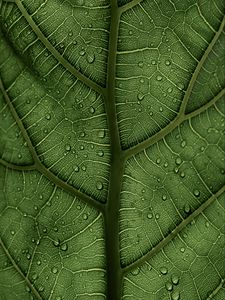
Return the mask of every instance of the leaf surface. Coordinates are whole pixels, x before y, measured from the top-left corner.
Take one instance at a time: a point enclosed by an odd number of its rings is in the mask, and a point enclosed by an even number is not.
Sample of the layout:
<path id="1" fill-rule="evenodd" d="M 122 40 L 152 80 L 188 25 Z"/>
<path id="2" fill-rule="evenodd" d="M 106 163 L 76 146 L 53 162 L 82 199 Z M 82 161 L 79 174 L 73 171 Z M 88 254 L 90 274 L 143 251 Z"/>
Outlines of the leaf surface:
<path id="1" fill-rule="evenodd" d="M 225 218 L 225 117 L 225 6 L 223 0 L 206 1 L 90 0 L 65 1 L 59 0 L 0 0 L 0 7 L 0 244 L 0 300 L 38 299 L 63 300 L 81 299 L 200 300 L 221 300 L 225 298 L 224 222 Z"/>

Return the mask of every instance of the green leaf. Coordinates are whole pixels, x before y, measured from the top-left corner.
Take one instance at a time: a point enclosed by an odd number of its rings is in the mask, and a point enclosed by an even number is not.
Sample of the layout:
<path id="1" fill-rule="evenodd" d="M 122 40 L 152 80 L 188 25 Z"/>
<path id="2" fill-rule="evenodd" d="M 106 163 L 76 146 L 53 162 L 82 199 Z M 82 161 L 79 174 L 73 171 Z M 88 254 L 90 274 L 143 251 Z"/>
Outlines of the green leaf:
<path id="1" fill-rule="evenodd" d="M 0 242 L 0 300 L 70 300 L 74 299 L 145 300 L 221 300 L 225 298 L 225 154 L 225 1 L 167 0 L 73 0 L 0 0 Z"/>

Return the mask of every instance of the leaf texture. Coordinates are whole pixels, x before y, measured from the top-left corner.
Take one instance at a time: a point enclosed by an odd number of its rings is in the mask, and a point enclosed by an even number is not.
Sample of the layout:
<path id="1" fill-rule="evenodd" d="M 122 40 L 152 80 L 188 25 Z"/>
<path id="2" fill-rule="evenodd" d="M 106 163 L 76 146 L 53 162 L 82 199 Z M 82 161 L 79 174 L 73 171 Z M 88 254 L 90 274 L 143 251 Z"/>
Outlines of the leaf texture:
<path id="1" fill-rule="evenodd" d="M 0 300 L 70 300 L 74 299 L 145 300 L 223 300 L 225 296 L 225 226 L 225 104 L 225 1 L 179 0 L 89 0 L 0 0 L 0 236 Z"/>

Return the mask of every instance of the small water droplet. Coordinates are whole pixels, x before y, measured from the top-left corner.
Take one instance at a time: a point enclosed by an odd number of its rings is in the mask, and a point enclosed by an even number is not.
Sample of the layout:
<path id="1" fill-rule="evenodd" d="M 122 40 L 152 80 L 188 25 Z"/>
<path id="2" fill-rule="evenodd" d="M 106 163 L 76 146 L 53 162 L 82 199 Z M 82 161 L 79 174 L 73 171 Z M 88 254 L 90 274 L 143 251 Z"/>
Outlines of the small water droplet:
<path id="1" fill-rule="evenodd" d="M 83 48 L 82 50 L 80 50 L 79 54 L 81 55 L 79 56 L 84 56 L 86 52 L 85 51 Z"/>
<path id="2" fill-rule="evenodd" d="M 160 75 L 159 75 L 156 77 L 157 81 L 161 81 L 162 80 L 162 76 Z"/>
<path id="3" fill-rule="evenodd" d="M 89 53 L 86 58 L 87 62 L 90 64 L 92 64 L 95 60 L 95 54 L 93 53 Z"/>
<path id="4" fill-rule="evenodd" d="M 181 147 L 184 148 L 186 145 L 186 141 L 184 139 L 181 143 Z"/>
<path id="5" fill-rule="evenodd" d="M 171 65 L 171 61 L 170 60 L 166 60 L 165 63 L 167 66 Z"/>
<path id="6" fill-rule="evenodd" d="M 105 130 L 103 129 L 99 131 L 98 134 L 99 139 L 100 138 L 104 138 L 105 136 Z"/>
<path id="7" fill-rule="evenodd" d="M 200 195 L 200 191 L 196 189 L 193 191 L 193 194 L 197 197 L 201 196 Z"/>
<path id="8" fill-rule="evenodd" d="M 178 291 L 174 291 L 171 296 L 172 300 L 179 300 L 180 298 L 180 292 Z"/>
<path id="9" fill-rule="evenodd" d="M 152 213 L 148 213 L 147 216 L 148 219 L 152 219 L 153 215 Z"/>
<path id="10" fill-rule="evenodd" d="M 182 161 L 180 157 L 177 157 L 175 161 L 176 164 L 179 165 L 183 162 Z"/>
<path id="11" fill-rule="evenodd" d="M 104 151 L 103 150 L 99 150 L 98 152 L 98 156 L 103 157 L 104 155 Z"/>
<path id="12" fill-rule="evenodd" d="M 49 114 L 47 114 L 46 117 L 47 120 L 50 120 L 51 119 L 51 115 Z"/>
<path id="13" fill-rule="evenodd" d="M 70 151 L 71 150 L 71 146 L 68 144 L 66 144 L 65 149 L 66 151 Z"/>
<path id="14" fill-rule="evenodd" d="M 205 226 L 208 228 L 210 226 L 209 222 L 206 221 Z"/>
<path id="15" fill-rule="evenodd" d="M 139 274 L 140 272 L 140 268 L 139 267 L 131 271 L 131 274 L 135 276 Z"/>
<path id="16" fill-rule="evenodd" d="M 160 158 L 157 158 L 156 161 L 157 164 L 160 164 L 161 160 Z"/>
<path id="17" fill-rule="evenodd" d="M 44 288 L 41 284 L 38 289 L 39 293 L 40 292 L 44 291 Z"/>
<path id="18" fill-rule="evenodd" d="M 92 112 L 92 115 L 95 111 L 95 108 L 91 106 L 89 110 L 91 114 Z"/>
<path id="19" fill-rule="evenodd" d="M 51 270 L 53 274 L 56 274 L 58 271 L 59 270 L 55 267 L 54 266 Z"/>
<path id="20" fill-rule="evenodd" d="M 167 89 L 168 93 L 171 93 L 173 89 L 170 87 L 169 89 L 168 87 L 168 91 Z"/>
<path id="21" fill-rule="evenodd" d="M 168 271 L 166 267 L 162 267 L 161 266 L 160 271 L 163 275 L 165 275 L 169 272 Z"/>
<path id="22" fill-rule="evenodd" d="M 188 213 L 191 211 L 191 208 L 189 204 L 187 202 L 184 207 L 185 212 Z"/>
<path id="23" fill-rule="evenodd" d="M 168 291 L 172 291 L 173 287 L 172 283 L 170 282 L 166 282 L 165 286 Z"/>
<path id="24" fill-rule="evenodd" d="M 15 231 L 12 230 L 11 233 L 13 236 L 15 233 Z"/>
<path id="25" fill-rule="evenodd" d="M 62 244 L 60 248 L 62 251 L 66 251 L 68 249 L 68 245 L 65 243 L 63 244 Z"/>
<path id="26" fill-rule="evenodd" d="M 142 101 L 144 98 L 145 97 L 143 93 L 141 93 L 141 92 L 137 94 L 137 99 L 140 101 Z"/>
<path id="27" fill-rule="evenodd" d="M 166 195 L 162 195 L 162 200 L 164 200 L 164 202 L 167 198 L 167 196 Z"/>
<path id="28" fill-rule="evenodd" d="M 86 220 L 88 219 L 88 216 L 85 212 L 83 215 L 83 219 Z"/>
<path id="29" fill-rule="evenodd" d="M 31 255 L 28 253 L 26 256 L 29 261 L 31 259 Z"/>
<path id="30" fill-rule="evenodd" d="M 141 68 L 143 68 L 143 64 L 144 65 L 142 61 L 138 63 L 138 66 Z"/>
<path id="31" fill-rule="evenodd" d="M 75 165 L 73 168 L 73 169 L 75 172 L 79 172 L 79 166 Z"/>
<path id="32" fill-rule="evenodd" d="M 158 220 L 160 217 L 159 213 L 156 213 L 155 218 Z"/>
<path id="33" fill-rule="evenodd" d="M 185 175 L 184 171 L 181 171 L 180 175 L 183 179 L 185 176 Z"/>
<path id="34" fill-rule="evenodd" d="M 60 245 L 60 241 L 61 240 L 57 239 L 53 241 L 53 245 L 56 247 L 58 247 Z M 55 229 L 56 227 L 58 232 L 58 228 L 56 226 L 54 229 L 56 231 Z"/>
<path id="35" fill-rule="evenodd" d="M 155 65 L 156 63 L 155 59 L 154 61 L 153 59 L 151 62 L 152 65 Z"/>
<path id="36" fill-rule="evenodd" d="M 41 261 L 39 259 L 37 262 L 37 265 L 41 265 Z"/>
<path id="37" fill-rule="evenodd" d="M 177 285 L 179 282 L 179 277 L 176 275 L 174 274 L 171 276 L 171 280 L 174 285 Z"/>
<path id="38" fill-rule="evenodd" d="M 103 185 L 102 182 L 98 181 L 96 184 L 96 188 L 99 190 L 102 190 L 103 189 Z"/>
<path id="39" fill-rule="evenodd" d="M 185 248 L 183 247 L 181 247 L 180 250 L 183 254 L 185 252 Z"/>

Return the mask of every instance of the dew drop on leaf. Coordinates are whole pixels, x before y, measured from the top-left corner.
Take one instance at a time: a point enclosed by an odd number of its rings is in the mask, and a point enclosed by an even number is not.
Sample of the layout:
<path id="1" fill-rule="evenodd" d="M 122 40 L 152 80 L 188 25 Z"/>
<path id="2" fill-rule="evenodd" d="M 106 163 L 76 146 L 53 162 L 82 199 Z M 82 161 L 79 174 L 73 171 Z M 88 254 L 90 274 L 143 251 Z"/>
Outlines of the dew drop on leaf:
<path id="1" fill-rule="evenodd" d="M 148 213 L 147 216 L 148 219 L 152 219 L 153 218 L 153 214 L 152 213 Z"/>
<path id="2" fill-rule="evenodd" d="M 144 94 L 142 93 L 138 93 L 137 98 L 139 101 L 143 100 L 144 98 Z"/>
<path id="3" fill-rule="evenodd" d="M 103 189 L 103 185 L 102 182 L 98 181 L 96 184 L 96 188 L 99 190 L 102 190 Z"/>
<path id="4" fill-rule="evenodd" d="M 105 130 L 103 129 L 99 131 L 98 134 L 99 139 L 100 138 L 104 138 L 105 136 Z"/>
<path id="5" fill-rule="evenodd" d="M 104 155 L 104 151 L 103 150 L 99 150 L 98 152 L 98 156 L 103 157 Z"/>
<path id="6" fill-rule="evenodd" d="M 94 62 L 95 60 L 95 54 L 93 53 L 89 53 L 86 58 L 87 62 L 90 64 Z"/>
<path id="7" fill-rule="evenodd" d="M 71 150 L 71 146 L 68 144 L 66 144 L 65 149 L 66 151 L 70 151 Z"/>
<path id="8" fill-rule="evenodd" d="M 143 62 L 139 62 L 138 65 L 140 68 L 143 68 L 143 64 L 144 66 Z"/>
<path id="9" fill-rule="evenodd" d="M 55 267 L 53 267 L 51 271 L 52 271 L 53 274 L 56 274 L 58 271 L 59 270 Z"/>
<path id="10" fill-rule="evenodd" d="M 162 80 L 162 76 L 160 75 L 159 75 L 156 77 L 157 81 L 161 81 Z"/>
<path id="11" fill-rule="evenodd" d="M 161 267 L 160 270 L 161 274 L 166 275 L 168 272 L 167 268 L 165 267 Z"/>
<path id="12" fill-rule="evenodd" d="M 53 243 L 54 246 L 57 247 L 60 245 L 60 240 L 58 239 L 56 240 L 54 240 Z M 54 229 L 56 231 L 55 229 L 56 227 L 58 232 L 58 228 L 56 226 Z"/>
<path id="13" fill-rule="evenodd" d="M 46 117 L 47 120 L 50 120 L 51 119 L 51 115 L 49 114 L 47 114 Z"/>
<path id="14" fill-rule="evenodd" d="M 89 110 L 92 115 L 95 111 L 95 109 L 92 105 Z"/>
<path id="15" fill-rule="evenodd" d="M 200 195 L 200 191 L 196 189 L 193 191 L 193 194 L 197 197 L 201 196 Z"/>
<path id="16" fill-rule="evenodd" d="M 166 60 L 165 63 L 167 66 L 171 65 L 171 61 L 170 60 Z"/>
<path id="17" fill-rule="evenodd" d="M 174 274 L 171 276 L 171 280 L 174 285 L 177 285 L 179 282 L 179 277 L 176 275 Z"/>
<path id="18" fill-rule="evenodd" d="M 187 204 L 189 203 L 185 204 L 184 209 L 186 213 L 189 213 L 191 210 L 191 208 L 189 204 Z"/>
<path id="19" fill-rule="evenodd" d="M 137 276 L 140 272 L 140 268 L 138 268 L 134 269 L 131 273 L 132 275 Z"/>
<path id="20" fill-rule="evenodd" d="M 183 162 L 182 161 L 180 157 L 177 157 L 175 161 L 176 164 L 179 165 Z"/>
<path id="21" fill-rule="evenodd" d="M 68 249 L 68 245 L 65 243 L 61 245 L 60 248 L 62 251 L 66 251 Z"/>
<path id="22" fill-rule="evenodd" d="M 172 291 L 173 287 L 172 283 L 170 282 L 166 282 L 165 286 L 168 291 Z"/>
<path id="23" fill-rule="evenodd" d="M 180 292 L 178 291 L 174 291 L 171 296 L 172 300 L 179 300 L 180 298 Z"/>
<path id="24" fill-rule="evenodd" d="M 85 212 L 83 215 L 83 219 L 86 220 L 88 219 L 88 216 Z"/>

